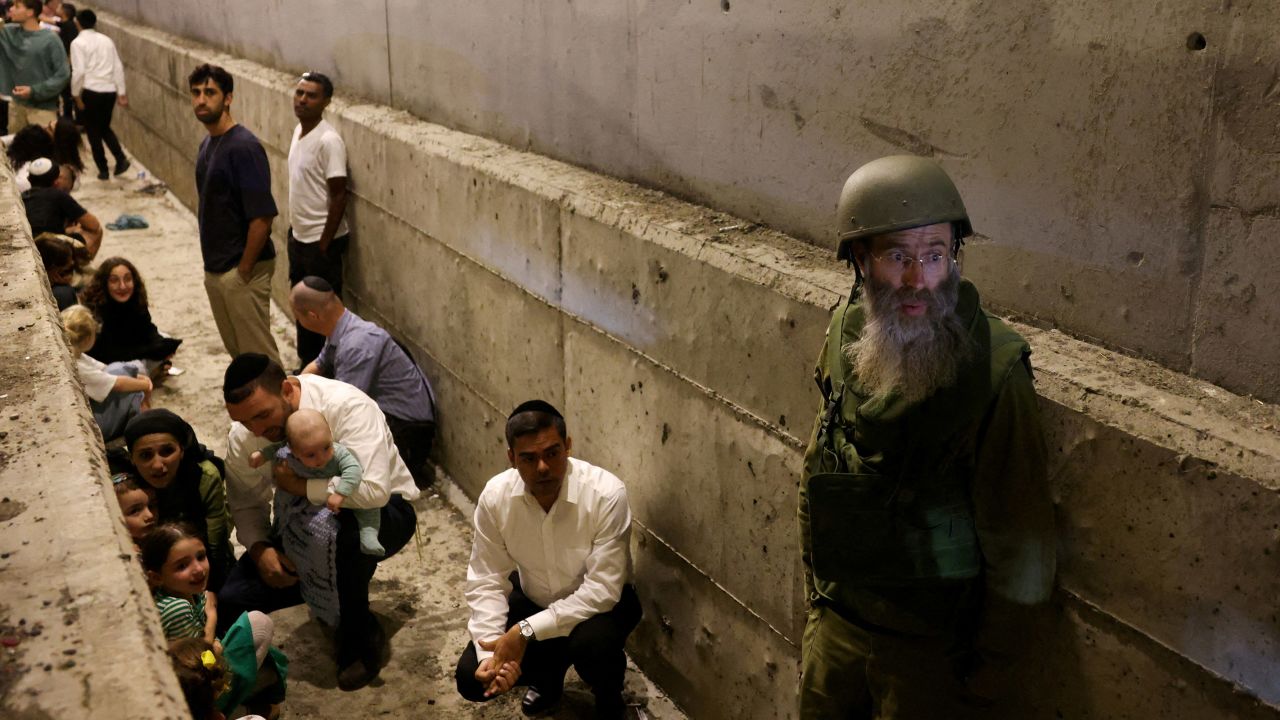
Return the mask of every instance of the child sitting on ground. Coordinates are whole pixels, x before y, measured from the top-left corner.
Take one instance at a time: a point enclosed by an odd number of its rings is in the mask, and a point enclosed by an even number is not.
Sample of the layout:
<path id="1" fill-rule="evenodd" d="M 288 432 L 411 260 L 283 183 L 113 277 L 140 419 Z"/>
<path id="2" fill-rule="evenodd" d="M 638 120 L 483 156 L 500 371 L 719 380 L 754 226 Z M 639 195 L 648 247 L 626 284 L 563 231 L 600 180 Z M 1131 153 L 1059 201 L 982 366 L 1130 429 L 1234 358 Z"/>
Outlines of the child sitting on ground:
<path id="1" fill-rule="evenodd" d="M 71 245 L 63 240 L 64 236 L 51 233 L 41 233 L 34 241 L 40 256 L 56 303 L 60 312 L 78 303 L 78 292 L 73 285 L 76 269 L 76 264 Z"/>
<path id="2" fill-rule="evenodd" d="M 96 342 L 97 322 L 89 309 L 82 305 L 72 305 L 61 312 L 66 337 L 76 357 L 76 372 L 91 402 L 91 409 L 105 441 L 109 442 L 122 434 L 128 421 L 139 412 L 150 408 L 151 381 L 146 375 L 145 366 L 139 361 L 113 363 L 107 366 L 84 353 Z"/>
<path id="3" fill-rule="evenodd" d="M 196 720 L 226 720 L 226 715 L 219 709 L 218 699 L 232 687 L 232 672 L 216 647 L 200 638 L 183 638 L 169 643 L 169 654 L 192 718 Z M 279 717 L 279 705 L 266 707 L 267 716 L 256 714 L 238 716 L 238 720 L 274 720 Z"/>
<path id="4" fill-rule="evenodd" d="M 184 523 L 164 523 L 149 531 L 141 543 L 141 561 L 157 607 L 166 639 L 177 640 L 188 638 L 198 639 L 212 647 L 230 669 L 230 684 L 215 697 L 220 712 L 229 712 L 243 702 L 274 704 L 283 701 L 287 660 L 281 652 L 270 645 L 274 624 L 266 614 L 256 611 L 243 613 L 221 639 L 216 638 L 217 612 L 216 596 L 207 590 L 209 564 L 204 545 L 192 528 Z"/>
<path id="5" fill-rule="evenodd" d="M 333 441 L 330 427 L 322 414 L 314 410 L 302 409 L 293 413 L 286 422 L 286 443 L 273 443 L 250 455 L 250 467 L 259 468 L 273 457 L 279 461 L 286 461 L 295 474 L 303 478 L 320 479 L 333 478 L 326 505 L 331 512 L 338 513 L 345 499 L 355 492 L 362 479 L 362 468 L 353 453 L 339 443 Z M 381 508 L 357 509 L 351 510 L 357 521 L 361 551 L 366 555 L 385 556 L 385 550 L 378 540 Z"/>
<path id="6" fill-rule="evenodd" d="M 121 472 L 113 475 L 112 482 L 123 517 L 124 524 L 132 539 L 136 550 L 147 533 L 154 525 L 157 517 L 157 494 L 155 489 L 144 483 L 135 475 L 129 472 Z"/>

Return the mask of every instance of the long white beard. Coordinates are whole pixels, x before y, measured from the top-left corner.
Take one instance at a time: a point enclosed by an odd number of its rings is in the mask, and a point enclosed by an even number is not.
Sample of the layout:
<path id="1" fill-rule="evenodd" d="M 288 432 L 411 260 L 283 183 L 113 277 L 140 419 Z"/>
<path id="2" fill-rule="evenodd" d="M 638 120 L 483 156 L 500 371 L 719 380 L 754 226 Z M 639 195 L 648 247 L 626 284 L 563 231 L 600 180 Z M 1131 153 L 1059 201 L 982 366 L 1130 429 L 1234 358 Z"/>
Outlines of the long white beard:
<path id="1" fill-rule="evenodd" d="M 972 351 L 972 341 L 956 310 L 958 299 L 959 273 L 953 266 L 946 280 L 934 291 L 903 288 L 896 290 L 867 277 L 864 303 L 866 318 L 861 337 L 842 348 L 857 376 L 875 398 L 896 391 L 910 404 L 922 401 L 941 388 L 953 385 L 957 380 L 959 369 Z M 919 317 L 904 316 L 899 310 L 900 303 L 909 299 L 925 301 L 927 312 Z"/>

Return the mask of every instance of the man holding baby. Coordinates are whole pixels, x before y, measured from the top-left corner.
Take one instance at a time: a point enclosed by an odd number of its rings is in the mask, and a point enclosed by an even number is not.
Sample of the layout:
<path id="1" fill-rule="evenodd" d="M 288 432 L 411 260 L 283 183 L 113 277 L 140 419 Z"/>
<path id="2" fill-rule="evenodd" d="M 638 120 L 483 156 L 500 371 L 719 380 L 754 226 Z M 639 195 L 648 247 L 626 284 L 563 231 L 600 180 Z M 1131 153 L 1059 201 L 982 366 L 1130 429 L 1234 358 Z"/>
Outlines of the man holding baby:
<path id="1" fill-rule="evenodd" d="M 250 608 L 267 612 L 305 602 L 319 619 L 337 627 L 338 686 L 351 691 L 367 685 L 379 673 L 386 643 L 385 633 L 368 608 L 369 583 L 380 560 L 393 556 L 409 541 L 417 520 L 410 503 L 419 493 L 396 448 L 382 411 L 366 394 L 348 384 L 314 375 L 287 377 L 280 365 L 260 354 L 248 353 L 237 356 L 225 372 L 223 393 L 232 424 L 228 440 L 227 499 L 239 540 L 247 549 L 219 594 L 219 606 L 233 608 L 228 618 Z M 349 455 L 358 466 L 358 483 L 348 472 L 339 477 L 306 477 L 306 468 L 323 466 L 310 456 L 317 448 L 322 456 Z M 377 510 L 376 539 L 383 555 L 362 548 L 361 529 L 370 526 L 354 512 L 332 513 L 327 505 L 354 511 Z M 305 422 L 290 422 L 299 410 L 316 411 L 304 414 Z M 317 434 L 330 440 L 316 443 Z"/>

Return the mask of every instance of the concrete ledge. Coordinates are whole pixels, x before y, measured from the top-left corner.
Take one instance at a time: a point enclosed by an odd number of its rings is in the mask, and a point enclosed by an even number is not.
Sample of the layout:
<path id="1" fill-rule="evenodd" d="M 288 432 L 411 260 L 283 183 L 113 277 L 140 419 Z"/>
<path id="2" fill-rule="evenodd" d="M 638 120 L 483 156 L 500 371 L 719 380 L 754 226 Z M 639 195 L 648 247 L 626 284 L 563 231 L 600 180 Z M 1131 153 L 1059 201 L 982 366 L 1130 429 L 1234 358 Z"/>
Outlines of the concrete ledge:
<path id="1" fill-rule="evenodd" d="M 348 294 L 357 311 L 406 339 L 438 389 L 442 417 L 440 461 L 465 492 L 474 496 L 501 464 L 501 423 L 508 407 L 531 395 L 563 403 L 579 455 L 617 471 L 629 485 L 637 525 L 636 566 L 647 613 L 630 650 L 640 663 L 698 718 L 792 717 L 802 607 L 793 519 L 799 456 L 818 401 L 810 379 L 830 308 L 848 289 L 850 277 L 822 251 L 730 216 L 374 105 L 348 104 L 337 98 L 330 118 L 347 139 L 355 194 Z M 1059 503 L 1062 596 L 1018 679 L 1018 696 L 997 717 L 1082 717 L 1145 717 L 1154 706 L 1173 716 L 1279 717 L 1280 689 L 1269 676 L 1280 637 L 1271 609 L 1280 590 L 1273 549 L 1280 473 L 1280 409 L 1053 332 L 1019 325 L 1033 345 Z M 185 73 L 156 71 L 218 60 L 236 74 L 236 116 L 267 142 L 277 179 L 292 120 L 287 112 L 290 77 L 147 29 L 103 18 L 129 64 L 131 95 L 156 99 L 133 104 L 120 123 L 126 140 L 159 174 L 190 173 L 196 123 L 169 123 Z"/>
<path id="2" fill-rule="evenodd" d="M 834 244 L 830 223 L 837 187 L 855 167 L 874 157 L 903 152 L 939 157 L 959 184 L 983 241 L 971 245 L 969 274 L 984 288 L 988 302 L 1246 393 L 1280 402 L 1280 365 L 1270 338 L 1280 333 L 1280 279 L 1265 270 L 1280 263 L 1275 238 L 1280 160 L 1274 130 L 1280 120 L 1271 68 L 1280 61 L 1267 33 L 1280 19 L 1275 4 L 1178 2 L 1152 7 L 1095 0 L 1067 4 L 911 1 L 891 4 L 675 2 L 589 4 L 512 0 L 367 3 L 356 16 L 335 0 L 277 0 L 251 13 L 209 11 L 207 5 L 166 0 L 99 0 L 96 5 L 281 70 L 330 72 L 339 88 L 451 127 L 713 205 L 822 245 Z M 305 33 L 276 31 L 301 14 L 309 19 Z"/>
<path id="3" fill-rule="evenodd" d="M 0 479 L 0 638 L 0 715 L 17 720 L 27 718 L 185 718 L 189 715 L 171 668 L 157 614 L 124 528 L 107 472 L 102 443 L 75 372 L 8 162 L 0 162 L 0 333 L 5 339 L 0 355 Z"/>

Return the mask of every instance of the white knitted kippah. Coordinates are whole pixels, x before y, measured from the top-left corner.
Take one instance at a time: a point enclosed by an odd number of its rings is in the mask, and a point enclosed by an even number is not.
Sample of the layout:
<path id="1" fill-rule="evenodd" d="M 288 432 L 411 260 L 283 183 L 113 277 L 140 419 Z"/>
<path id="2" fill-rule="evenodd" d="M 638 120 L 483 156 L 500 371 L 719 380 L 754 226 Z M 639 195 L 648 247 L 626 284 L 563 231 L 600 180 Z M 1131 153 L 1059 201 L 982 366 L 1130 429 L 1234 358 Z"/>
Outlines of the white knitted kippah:
<path id="1" fill-rule="evenodd" d="M 53 166 L 53 161 L 48 158 L 41 157 L 31 161 L 28 167 L 29 175 L 42 176 L 49 172 Z"/>

